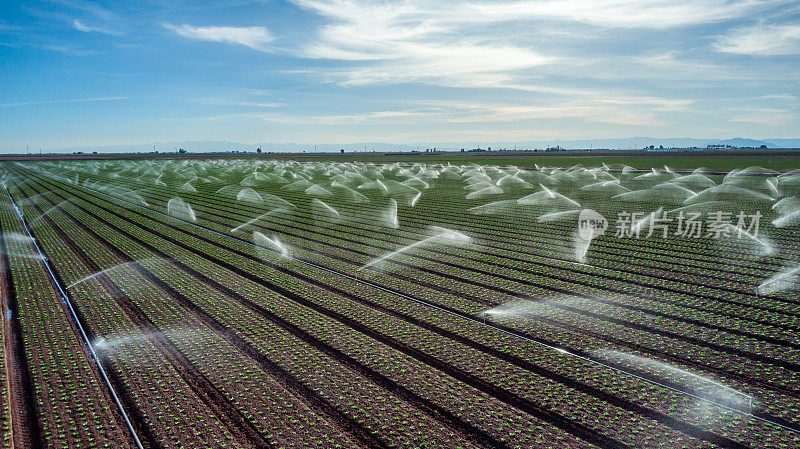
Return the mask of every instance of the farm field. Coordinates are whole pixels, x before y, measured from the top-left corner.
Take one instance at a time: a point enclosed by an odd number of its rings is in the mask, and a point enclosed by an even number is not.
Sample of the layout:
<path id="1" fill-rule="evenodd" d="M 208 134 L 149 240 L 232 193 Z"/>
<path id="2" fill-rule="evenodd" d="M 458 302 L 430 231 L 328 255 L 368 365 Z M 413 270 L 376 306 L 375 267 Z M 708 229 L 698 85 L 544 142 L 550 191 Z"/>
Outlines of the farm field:
<path id="1" fill-rule="evenodd" d="M 187 159 L 9 162 L 0 164 L 0 297 L 3 307 L 2 445 L 29 448 L 328 447 L 669 448 L 792 448 L 800 446 L 800 170 L 781 159 L 779 170 L 755 166 L 706 172 L 698 167 L 638 169 L 620 163 L 565 167 L 522 167 L 445 163 Z"/>
<path id="2" fill-rule="evenodd" d="M 668 166 L 674 171 L 692 171 L 701 168 L 709 172 L 723 172 L 753 166 L 784 172 L 796 169 L 799 152 L 795 150 L 723 150 L 677 150 L 665 152 L 651 152 L 639 150 L 572 150 L 560 152 L 527 152 L 505 151 L 480 152 L 404 153 L 371 154 L 367 153 L 323 154 L 293 154 L 294 158 L 299 161 L 330 162 L 392 163 L 397 162 L 405 164 L 488 165 L 511 166 L 530 169 L 540 166 L 569 168 L 578 164 L 585 167 L 618 166 L 629 166 L 636 169 L 647 170 L 654 167 L 661 168 Z M 286 158 L 278 153 L 257 155 L 258 158 Z"/>
<path id="3" fill-rule="evenodd" d="M 708 173 L 725 174 L 732 170 L 755 166 L 781 172 L 796 170 L 800 149 L 781 149 L 759 150 L 736 149 L 732 150 L 672 150 L 663 152 L 640 150 L 574 150 L 554 152 L 536 151 L 448 152 L 388 152 L 298 153 L 237 152 L 231 153 L 128 153 L 17 155 L 0 155 L 0 161 L 39 161 L 56 160 L 63 161 L 102 160 L 243 160 L 247 159 L 263 161 L 278 160 L 292 160 L 300 162 L 318 162 L 390 164 L 395 163 L 407 165 L 419 164 L 516 166 L 522 169 L 533 169 L 539 166 L 568 168 L 577 165 L 588 167 L 615 166 L 619 167 L 626 166 L 639 170 L 649 170 L 654 167 L 669 166 L 672 171 L 690 173 L 699 168 Z"/>

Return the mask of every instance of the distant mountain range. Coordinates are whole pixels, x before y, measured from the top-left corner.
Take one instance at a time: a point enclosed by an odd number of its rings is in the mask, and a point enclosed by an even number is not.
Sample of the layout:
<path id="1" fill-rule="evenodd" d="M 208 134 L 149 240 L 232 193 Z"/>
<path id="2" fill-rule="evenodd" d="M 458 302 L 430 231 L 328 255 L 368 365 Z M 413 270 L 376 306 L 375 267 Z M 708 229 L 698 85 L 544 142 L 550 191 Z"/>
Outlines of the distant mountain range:
<path id="1" fill-rule="evenodd" d="M 406 151 L 431 149 L 456 151 L 462 148 L 469 149 L 479 148 L 486 149 L 490 147 L 494 150 L 505 149 L 541 149 L 556 146 L 568 149 L 639 149 L 649 146 L 669 148 L 684 148 L 695 147 L 704 148 L 708 145 L 730 145 L 736 147 L 759 147 L 764 144 L 768 148 L 800 148 L 800 139 L 765 139 L 759 140 L 742 138 L 724 139 L 668 138 L 634 137 L 621 139 L 552 140 L 546 141 L 498 142 L 457 142 L 409 144 L 394 144 L 373 142 L 352 144 L 329 144 L 261 143 L 251 144 L 223 141 L 198 141 L 166 142 L 130 145 L 113 145 L 93 147 L 78 147 L 49 150 L 45 148 L 45 152 L 56 153 L 92 152 L 105 153 L 151 152 L 155 150 L 162 152 L 172 152 L 183 149 L 189 152 L 207 152 L 254 151 L 259 147 L 264 152 L 335 152 L 343 149 L 347 152 L 382 151 Z"/>

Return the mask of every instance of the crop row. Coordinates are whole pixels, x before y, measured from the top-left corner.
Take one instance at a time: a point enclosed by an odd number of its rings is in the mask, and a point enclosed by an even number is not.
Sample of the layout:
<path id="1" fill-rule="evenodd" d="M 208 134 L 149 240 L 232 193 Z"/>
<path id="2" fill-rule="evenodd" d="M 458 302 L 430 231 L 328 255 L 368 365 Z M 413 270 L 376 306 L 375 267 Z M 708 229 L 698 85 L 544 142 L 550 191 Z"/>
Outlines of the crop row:
<path id="1" fill-rule="evenodd" d="M 558 262 L 552 259 L 553 254 L 542 254 L 547 257 L 544 259 L 536 256 L 520 253 L 517 248 L 509 246 L 508 248 L 502 248 L 495 246 L 490 249 L 493 251 L 498 251 L 503 253 L 502 255 L 507 259 L 519 258 L 529 264 L 532 260 L 534 263 L 534 268 L 540 267 L 547 268 L 553 266 L 572 266 L 574 270 L 590 270 L 589 273 L 596 269 L 585 267 L 577 266 L 573 263 L 569 262 Z M 747 302 L 765 303 L 767 304 L 776 302 L 767 298 L 753 298 L 752 295 L 745 295 L 749 298 Z M 340 234 L 353 233 L 352 226 L 343 226 L 338 229 L 334 228 L 330 231 Z M 593 260 L 594 265 L 606 266 L 613 269 L 612 261 L 605 261 L 601 259 Z M 714 288 L 712 291 L 721 288 L 725 288 L 725 286 L 720 284 L 715 278 L 714 282 L 710 279 L 703 282 L 707 284 L 711 283 Z M 663 273 L 659 275 L 656 271 L 655 275 L 660 277 L 660 279 L 670 279 L 675 276 L 668 276 Z M 325 225 L 321 225 L 315 222 L 315 229 L 321 228 L 326 231 Z M 649 275 L 637 275 L 636 278 L 646 278 L 655 270 L 651 269 Z M 225 214 L 231 214 L 232 207 L 226 207 Z M 691 278 L 684 278 L 684 281 L 688 282 L 700 276 L 694 276 Z M 263 221 L 268 222 L 275 219 L 270 217 L 265 217 Z M 673 283 L 678 288 L 685 289 L 685 287 L 681 287 L 681 283 Z M 779 305 L 772 308 L 775 310 L 783 309 Z M 374 234 L 370 234 L 371 239 L 374 240 Z M 237 208 L 247 207 L 245 206 L 237 205 Z M 243 221 L 249 217 L 245 216 L 241 220 Z M 470 251 L 469 247 L 464 251 Z M 376 240 L 380 243 L 380 238 Z M 734 297 L 734 304 L 736 297 Z M 618 261 L 615 263 L 618 265 Z"/>
<path id="2" fill-rule="evenodd" d="M 33 442 L 34 446 L 43 445 L 49 447 L 72 447 L 78 440 L 87 447 L 117 446 L 132 447 L 132 443 L 122 424 L 109 395 L 104 389 L 87 351 L 72 324 L 66 308 L 32 242 L 23 238 L 8 238 L 9 235 L 26 236 L 24 226 L 8 202 L 4 201 L 4 207 L 0 207 L 0 225 L 3 231 L 3 244 L 14 289 L 16 309 L 10 318 L 18 320 L 32 387 L 33 402 L 38 423 L 40 442 Z"/>
<path id="3" fill-rule="evenodd" d="M 150 410 L 148 423 L 156 427 L 153 432 L 158 437 L 173 444 L 186 444 L 196 439 L 199 435 L 183 434 L 179 430 L 192 423 L 204 423 L 199 429 L 204 432 L 227 428 L 219 422 L 220 416 L 214 416 L 203 404 L 204 400 L 192 394 L 188 386 L 176 380 L 182 377 L 175 369 L 184 367 L 176 366 L 169 374 L 126 375 L 126 384 L 135 387 L 134 383 L 150 378 L 165 379 L 175 383 L 169 385 L 155 384 L 162 388 L 145 391 L 140 395 L 144 403 L 138 406 L 144 411 Z M 114 276 L 117 282 L 123 281 L 118 287 L 129 298 L 134 298 L 143 315 L 159 322 L 159 326 L 135 328 L 126 332 L 108 334 L 110 339 L 115 335 L 145 335 L 156 332 L 171 338 L 178 338 L 187 329 L 192 332 L 203 332 L 204 323 L 199 323 L 182 307 L 178 310 L 172 305 L 168 295 L 153 286 L 150 280 L 140 278 L 135 271 L 126 270 L 121 277 Z M 206 354 L 202 361 L 195 363 L 202 367 L 217 366 L 232 369 L 230 373 L 219 372 L 220 378 L 214 379 L 214 384 L 224 387 L 226 383 L 231 387 L 227 392 L 233 394 L 231 401 L 244 408 L 242 413 L 250 417 L 257 417 L 270 414 L 269 407 L 259 404 L 272 404 L 282 396 L 279 389 L 273 390 L 274 398 L 264 398 L 271 391 L 263 389 L 265 383 L 275 383 L 264 377 L 263 368 L 237 370 L 234 361 L 251 359 L 242 356 L 239 350 L 232 350 L 225 356 L 224 345 Z M 280 445 L 302 445 L 317 441 L 320 446 L 340 444 L 349 445 L 344 441 L 336 441 L 339 432 L 317 432 L 313 426 L 296 426 L 300 422 L 314 418 L 314 413 L 299 413 L 308 407 L 298 403 L 289 402 L 280 417 L 280 428 L 266 438 L 277 438 Z M 149 356 L 141 363 L 136 363 L 136 368 L 149 370 L 163 366 L 172 367 L 166 362 L 152 359 L 161 352 L 146 344 L 149 339 L 144 338 L 145 351 Z M 142 254 L 142 248 L 125 241 L 117 242 L 117 250 Z M 93 248 L 92 254 L 103 254 L 94 238 L 88 238 L 84 235 L 78 242 Z M 211 444 L 218 444 L 226 439 L 224 435 L 200 435 L 200 440 L 207 441 Z M 120 359 L 125 364 L 138 359 L 136 354 L 130 354 Z M 261 395 L 258 401 L 250 401 L 240 395 Z M 187 358 L 196 356 L 187 348 L 180 348 Z M 216 330 L 205 328 L 206 335 L 213 336 Z M 294 353 L 295 358 L 304 352 L 296 347 Z M 250 388 L 239 391 L 238 387 L 249 384 Z M 74 255 L 65 260 L 81 260 Z M 94 295 L 88 295 L 86 301 L 94 300 Z M 313 432 L 303 437 L 303 430 Z M 131 260 L 148 260 L 147 256 Z M 206 341 L 210 343 L 216 339 L 207 337 Z M 71 232 L 81 228 L 70 227 Z M 246 379 L 235 379 L 243 375 Z"/>
<path id="4" fill-rule="evenodd" d="M 733 343 L 733 347 L 734 346 L 740 345 L 738 341 Z M 763 348 L 763 344 L 756 349 L 760 350 Z M 782 376 L 778 376 L 778 378 L 786 379 L 787 381 L 789 380 Z M 492 282 L 492 278 L 490 277 L 488 282 Z M 715 339 L 719 339 L 718 338 L 715 334 Z M 471 286 L 470 288 L 472 288 Z"/>
<path id="5" fill-rule="evenodd" d="M 414 207 L 414 215 L 407 215 L 402 218 L 413 222 L 418 216 L 444 216 L 448 221 L 455 220 L 454 224 L 473 226 L 481 226 L 481 223 L 465 213 L 465 207 L 454 206 L 454 202 L 441 193 L 446 193 L 448 189 L 436 189 L 435 199 L 432 210 L 425 210 L 425 201 Z M 687 246 L 685 241 L 677 240 L 655 242 L 637 241 L 633 248 L 638 254 L 639 259 L 648 253 L 642 250 L 655 243 L 660 247 L 666 244 L 671 245 L 680 245 L 676 248 L 683 256 L 684 260 L 692 260 L 688 258 L 695 250 L 698 244 L 694 243 Z M 507 229 L 512 232 L 520 229 L 525 233 L 542 232 L 542 226 L 530 226 L 530 215 L 526 214 Z M 366 223 L 374 219 L 375 211 L 370 204 L 359 204 L 355 206 L 350 205 L 354 212 L 361 214 Z M 297 192 L 281 189 L 285 186 L 278 185 L 275 189 L 265 190 L 282 196 L 293 195 L 292 200 L 305 201 L 311 199 L 306 195 L 297 195 Z M 488 228 L 488 235 L 496 234 L 497 228 L 490 220 L 482 220 L 487 222 L 483 226 Z M 337 207 L 347 207 L 347 201 L 336 202 L 339 197 L 335 195 L 326 200 L 334 201 Z M 208 196 L 213 199 L 213 193 L 218 186 L 210 190 L 204 187 L 200 187 L 200 191 L 205 191 Z M 629 240 L 622 240 L 619 244 L 626 245 L 631 244 Z M 600 238 L 594 245 L 604 245 Z M 153 186 L 138 185 L 142 188 L 153 188 Z M 702 260 L 709 261 L 708 255 L 704 255 Z M 457 211 L 457 214 L 448 214 L 448 211 Z M 186 193 L 190 198 L 192 193 Z"/>
<path id="6" fill-rule="evenodd" d="M 374 432 L 380 431 L 384 437 L 394 440 L 408 438 L 418 444 L 423 440 L 437 437 L 427 432 L 438 430 L 435 424 L 430 422 L 425 423 L 425 419 L 408 415 L 407 407 L 396 401 L 395 407 L 385 410 L 385 416 L 368 414 L 365 410 L 377 409 L 377 404 L 365 405 L 364 401 L 371 402 L 380 399 L 385 406 L 391 394 L 387 392 L 368 391 L 371 384 L 357 378 L 349 378 L 343 374 L 349 372 L 346 368 L 332 366 L 327 373 L 321 373 L 316 369 L 308 369 L 313 366 L 320 367 L 330 365 L 335 362 L 312 359 L 308 349 L 300 340 L 293 343 L 286 341 L 285 346 L 261 348 L 261 353 L 268 354 L 272 357 L 280 357 L 296 375 L 301 376 L 314 388 L 320 389 L 331 401 L 335 396 L 340 404 L 345 397 L 350 401 L 349 412 L 354 413 L 355 417 Z M 276 341 L 279 330 L 273 329 L 260 329 L 258 336 L 249 335 L 247 339 L 260 346 L 280 344 Z M 191 296 L 193 301 L 209 298 L 210 302 L 205 305 L 219 307 L 225 298 L 216 298 L 209 292 L 195 292 Z M 171 280 L 173 287 L 182 286 L 202 288 L 204 284 L 195 282 L 188 283 L 185 276 Z M 385 424 L 395 422 L 387 417 L 403 417 L 413 427 L 387 428 Z M 226 323 L 238 317 L 248 315 L 239 311 L 226 313 Z M 258 325 L 251 322 L 247 326 L 251 329 L 259 329 Z M 523 428 L 530 427 L 531 423 L 520 423 Z M 416 369 L 402 371 L 415 372 L 422 370 Z M 266 340 L 262 335 L 271 335 Z M 379 355 L 383 351 L 374 351 Z M 141 247 L 133 246 L 140 251 Z M 126 248 L 123 244 L 118 248 Z M 349 391 L 349 395 L 341 395 Z"/>
<path id="7" fill-rule="evenodd" d="M 210 298 L 211 300 L 210 304 L 219 304 L 225 301 L 221 298 L 217 298 L 215 301 L 211 292 L 204 292 L 202 293 L 197 293 L 190 296 L 196 301 L 198 300 L 194 298 Z M 412 373 L 415 377 L 420 375 L 426 371 L 420 366 L 402 369 L 402 365 L 401 367 L 395 368 L 398 373 Z M 429 389 L 432 386 L 436 386 L 440 388 L 448 383 L 453 381 L 446 378 L 442 378 L 440 374 L 438 381 L 427 383 Z M 381 363 L 382 366 L 391 366 L 398 363 L 397 356 L 391 357 Z M 361 394 L 354 394 L 350 396 L 350 400 L 356 400 L 352 398 L 368 398 L 358 400 L 366 400 L 375 396 L 375 395 L 364 394 L 364 392 Z M 368 353 L 373 354 L 381 355 L 385 353 L 385 349 L 376 348 Z M 302 322 L 307 323 L 313 322 L 314 323 L 313 329 L 318 329 L 320 326 L 320 320 L 312 321 L 306 320 L 302 320 Z M 461 391 L 462 387 L 449 389 L 454 392 L 458 391 L 461 396 L 467 393 Z M 411 432 L 407 429 L 405 429 L 399 434 L 408 434 L 412 436 L 419 432 Z M 239 313 L 235 314 L 231 313 L 226 318 L 230 320 L 243 314 Z M 486 412 L 486 408 L 489 407 L 489 403 L 482 402 L 479 410 L 482 409 Z M 531 423 L 519 423 L 521 428 L 531 428 Z M 366 342 L 362 340 L 361 345 L 356 345 L 355 348 L 360 348 L 363 352 Z M 441 402 L 445 404 L 452 403 L 454 399 L 450 398 L 451 399 L 442 399 Z M 490 429 L 497 427 L 490 422 L 480 423 L 483 425 L 488 425 Z M 352 385 L 363 385 L 363 382 L 359 382 L 358 380 L 353 380 Z M 503 416 L 503 413 L 494 414 L 489 411 L 488 416 Z M 403 409 L 398 409 L 391 412 L 394 414 L 403 413 Z M 182 276 L 181 284 L 187 284 L 186 276 Z M 429 392 L 431 396 L 435 397 L 443 393 Z M 253 294 L 256 296 L 263 296 L 266 292 L 258 292 Z M 276 354 L 275 349 L 270 349 L 269 351 L 265 351 L 265 353 Z M 198 288 L 204 288 L 205 284 L 203 283 L 197 283 Z M 498 428 L 505 430 L 509 425 L 501 426 Z M 476 417 L 480 416 L 480 413 L 476 412 L 472 414 Z M 332 371 L 335 373 L 342 371 L 341 369 Z M 344 329 L 338 329 L 337 332 L 344 332 Z M 297 313 L 291 313 L 287 316 L 293 316 Z M 268 335 L 274 335 L 274 332 L 269 332 Z M 386 393 L 378 396 L 386 397 Z M 344 341 L 350 342 L 350 339 L 344 339 Z M 430 425 L 426 426 L 422 426 L 422 428 L 430 427 Z M 524 436 L 527 438 L 531 438 L 534 436 Z M 370 420 L 375 419 L 374 417 L 369 417 Z M 173 257 L 172 253 L 169 257 Z M 342 388 L 341 384 L 338 388 Z M 348 387 L 353 389 L 353 386 Z M 231 281 L 229 278 L 227 282 Z M 159 247 L 163 247 L 160 244 Z M 522 445 L 524 445 L 524 439 Z"/>
<path id="8" fill-rule="evenodd" d="M 717 320 L 724 322 L 718 323 L 717 328 L 724 328 L 725 325 L 739 329 L 747 328 L 745 335 L 749 334 L 754 330 L 759 331 L 756 337 L 773 336 L 781 331 L 773 326 L 769 326 L 760 331 L 760 324 L 764 324 L 768 325 L 770 321 L 765 321 L 760 318 L 754 318 L 756 324 L 754 327 L 752 322 L 736 323 L 731 324 L 730 322 L 735 320 L 734 313 L 727 312 L 724 318 Z M 687 299 L 682 297 L 678 297 L 673 300 L 673 304 L 684 303 Z M 682 316 L 683 310 L 679 309 L 670 315 L 674 318 Z M 641 301 L 648 301 L 653 304 L 661 304 L 654 299 L 650 300 L 642 298 Z M 702 323 L 702 320 L 694 320 L 693 323 Z M 726 308 L 731 309 L 737 306 L 734 305 L 730 305 Z M 763 315 L 769 312 L 763 311 L 759 312 Z M 743 313 L 743 310 L 738 310 L 739 315 Z M 721 307 L 714 304 L 711 306 Z M 659 299 L 663 301 L 664 297 Z M 607 285 L 605 288 L 608 289 Z"/>

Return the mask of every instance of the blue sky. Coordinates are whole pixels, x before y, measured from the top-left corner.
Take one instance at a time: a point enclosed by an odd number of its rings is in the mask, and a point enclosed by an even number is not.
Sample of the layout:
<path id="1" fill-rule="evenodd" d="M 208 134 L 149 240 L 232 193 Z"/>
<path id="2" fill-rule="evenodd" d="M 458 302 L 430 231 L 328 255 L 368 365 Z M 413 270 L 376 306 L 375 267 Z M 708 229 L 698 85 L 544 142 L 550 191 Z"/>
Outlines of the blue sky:
<path id="1" fill-rule="evenodd" d="M 389 143 L 476 142 L 634 137 L 800 138 L 800 1 L 719 0 L 660 0 L 414 1 L 308 0 L 286 1 L 107 1 L 57 0 L 0 3 L 0 152 L 85 146 L 192 140 L 225 140 L 247 143 L 269 142 L 324 143 L 385 142 Z"/>

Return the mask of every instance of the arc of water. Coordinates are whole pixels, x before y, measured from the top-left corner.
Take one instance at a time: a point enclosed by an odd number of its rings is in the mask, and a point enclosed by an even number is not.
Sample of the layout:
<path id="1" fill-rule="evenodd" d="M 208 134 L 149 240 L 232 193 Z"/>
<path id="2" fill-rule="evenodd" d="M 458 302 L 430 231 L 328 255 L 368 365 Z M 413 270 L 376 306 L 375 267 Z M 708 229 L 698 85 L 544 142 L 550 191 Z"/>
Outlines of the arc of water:
<path id="1" fill-rule="evenodd" d="M 756 289 L 757 294 L 766 296 L 775 293 L 791 289 L 797 284 L 798 279 L 798 275 L 800 272 L 800 265 L 781 271 L 762 282 Z"/>
<path id="2" fill-rule="evenodd" d="M 275 249 L 284 257 L 289 257 L 289 250 L 287 246 L 281 242 L 279 238 L 275 235 L 271 238 L 259 232 L 253 232 L 253 240 L 256 245 L 261 246 L 271 246 Z"/>
<path id="3" fill-rule="evenodd" d="M 785 227 L 791 224 L 800 223 L 800 210 L 798 210 L 776 219 L 772 221 L 774 227 L 779 228 Z"/>
<path id="4" fill-rule="evenodd" d="M 282 211 L 289 212 L 288 210 L 281 208 L 275 208 L 248 221 L 236 227 L 231 229 L 231 232 L 236 232 L 243 228 L 252 224 L 259 220 L 268 216 L 273 213 Z"/>
<path id="5" fill-rule="evenodd" d="M 154 258 L 149 258 L 126 262 L 115 265 L 99 271 L 93 273 L 75 281 L 65 287 L 68 289 L 72 288 L 82 283 L 101 275 L 109 273 L 117 270 L 131 267 L 137 265 L 142 265 L 143 263 L 157 261 L 168 261 L 168 259 L 159 258 L 153 257 Z"/>
<path id="6" fill-rule="evenodd" d="M 457 231 L 438 227 L 433 227 L 438 233 L 435 235 L 410 244 L 371 260 L 356 271 L 360 271 L 368 267 L 372 266 L 417 247 L 440 239 L 450 240 L 459 243 L 466 243 L 471 238 Z"/>
<path id="7" fill-rule="evenodd" d="M 321 207 L 337 218 L 341 218 L 341 216 L 338 211 L 324 202 L 318 199 L 314 198 L 311 202 Z"/>

